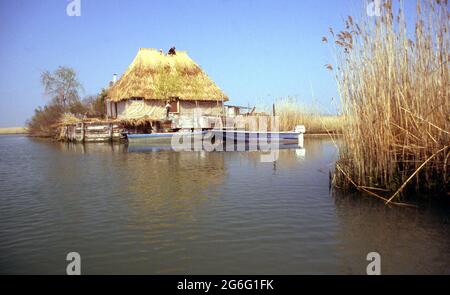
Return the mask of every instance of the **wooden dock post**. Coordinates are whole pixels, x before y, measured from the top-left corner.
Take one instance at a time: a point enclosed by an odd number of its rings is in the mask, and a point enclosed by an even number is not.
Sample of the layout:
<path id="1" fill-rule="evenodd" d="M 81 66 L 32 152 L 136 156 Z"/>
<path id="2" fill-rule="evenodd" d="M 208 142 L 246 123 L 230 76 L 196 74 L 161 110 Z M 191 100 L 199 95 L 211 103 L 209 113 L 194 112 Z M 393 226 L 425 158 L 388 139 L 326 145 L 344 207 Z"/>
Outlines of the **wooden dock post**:
<path id="1" fill-rule="evenodd" d="M 121 134 L 122 130 L 121 126 L 112 122 L 78 122 L 76 123 L 68 124 L 61 129 L 60 136 L 60 140 L 65 140 L 65 141 L 82 143 L 95 142 L 112 142 L 121 139 Z"/>
<path id="2" fill-rule="evenodd" d="M 80 141 L 83 142 L 84 142 L 85 136 L 85 125 L 83 121 L 81 124 L 81 136 Z"/>
<path id="3" fill-rule="evenodd" d="M 109 136 L 111 143 L 113 140 L 113 125 L 111 122 L 109 125 Z"/>

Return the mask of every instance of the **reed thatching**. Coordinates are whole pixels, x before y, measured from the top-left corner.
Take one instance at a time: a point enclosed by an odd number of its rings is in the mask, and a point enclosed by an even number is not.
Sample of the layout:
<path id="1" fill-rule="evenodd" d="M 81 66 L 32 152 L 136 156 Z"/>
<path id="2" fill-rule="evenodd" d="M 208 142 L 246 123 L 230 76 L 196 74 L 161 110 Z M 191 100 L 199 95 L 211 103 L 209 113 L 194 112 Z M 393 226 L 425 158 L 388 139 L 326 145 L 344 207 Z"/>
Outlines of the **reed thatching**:
<path id="1" fill-rule="evenodd" d="M 145 117 L 137 118 L 132 118 L 122 119 L 118 119 L 118 122 L 123 125 L 128 126 L 138 127 L 139 126 L 151 125 L 158 121 L 161 122 L 163 121 L 161 119 L 150 116 L 143 116 Z"/>
<path id="2" fill-rule="evenodd" d="M 174 55 L 165 54 L 154 49 L 148 48 L 140 48 L 134 60 L 122 76 L 108 91 L 108 95 L 111 100 L 116 102 L 136 97 L 147 99 L 165 100 L 171 98 L 178 98 L 182 100 L 221 101 L 227 101 L 228 97 L 217 86 L 188 55 L 185 51 L 179 51 Z"/>
<path id="3" fill-rule="evenodd" d="M 65 112 L 67 113 L 62 114 L 60 119 L 58 123 L 54 125 L 55 127 L 58 126 L 70 125 L 78 123 L 83 121 L 83 120 L 75 116 L 74 114 Z"/>

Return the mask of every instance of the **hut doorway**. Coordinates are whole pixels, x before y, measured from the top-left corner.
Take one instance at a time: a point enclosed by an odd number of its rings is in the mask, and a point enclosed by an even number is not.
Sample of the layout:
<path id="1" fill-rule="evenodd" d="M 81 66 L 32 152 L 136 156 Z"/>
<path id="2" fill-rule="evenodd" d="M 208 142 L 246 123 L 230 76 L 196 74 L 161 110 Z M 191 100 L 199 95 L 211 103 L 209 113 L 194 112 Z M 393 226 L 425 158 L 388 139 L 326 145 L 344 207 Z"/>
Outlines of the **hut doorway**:
<path id="1" fill-rule="evenodd" d="M 170 103 L 170 109 L 169 113 L 171 113 L 178 114 L 179 112 L 180 105 L 179 100 L 178 98 L 175 98 L 171 99 L 169 103 Z"/>

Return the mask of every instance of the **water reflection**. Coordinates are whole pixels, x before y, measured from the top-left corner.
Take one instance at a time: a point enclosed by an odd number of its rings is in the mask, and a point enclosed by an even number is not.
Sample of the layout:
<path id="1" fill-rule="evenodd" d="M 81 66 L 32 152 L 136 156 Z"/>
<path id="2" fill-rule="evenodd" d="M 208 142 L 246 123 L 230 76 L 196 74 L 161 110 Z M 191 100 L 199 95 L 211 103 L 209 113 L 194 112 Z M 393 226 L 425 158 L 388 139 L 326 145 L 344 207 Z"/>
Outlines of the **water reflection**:
<path id="1" fill-rule="evenodd" d="M 243 152 L 241 151 L 253 152 L 257 151 L 268 152 L 272 150 L 294 149 L 298 149 L 303 150 L 295 143 L 284 143 L 264 145 L 255 145 L 247 143 L 243 144 L 236 144 L 229 146 L 225 146 L 222 148 L 211 151 L 203 146 L 194 147 L 193 145 L 189 148 L 183 151 L 190 152 L 195 152 L 199 151 L 210 152 Z M 168 151 L 172 151 L 176 152 L 181 150 L 174 149 L 170 143 L 165 143 L 151 144 L 145 143 L 131 142 L 126 145 L 128 152 L 147 152 Z"/>
<path id="2" fill-rule="evenodd" d="M 295 153 L 298 159 L 304 160 L 306 156 L 306 149 L 304 148 L 297 148 L 296 150 L 295 148 Z"/>
<path id="3" fill-rule="evenodd" d="M 261 151 L 212 152 L 201 151 L 175 152 L 162 146 L 154 147 L 101 144 L 77 145 L 34 140 L 24 137 L 0 137 L 0 273 L 65 274 L 65 255 L 70 251 L 81 252 L 83 259 L 83 273 L 90 274 L 268 274 L 317 274 L 364 273 L 367 263 L 365 256 L 368 252 L 377 251 L 382 255 L 382 273 L 449 273 L 448 262 L 450 258 L 449 212 L 386 207 L 377 201 L 350 195 L 330 195 L 328 171 L 333 168 L 337 150 L 333 142 L 325 138 L 305 137 L 305 150 L 295 146 L 280 149 L 275 162 L 261 162 Z"/>
<path id="4" fill-rule="evenodd" d="M 134 195 L 132 207 L 144 212 L 143 216 L 147 216 L 153 219 L 158 216 L 169 214 L 180 217 L 185 216 L 190 216 L 193 209 L 210 196 L 213 195 L 204 193 L 213 189 L 223 183 L 226 172 L 226 167 L 224 161 L 224 155 L 220 153 L 209 154 L 206 158 L 204 152 L 169 152 L 164 151 L 156 153 L 134 153 L 129 155 L 126 160 L 122 163 L 121 168 L 126 176 L 126 186 L 128 193 Z"/>
<path id="5" fill-rule="evenodd" d="M 118 153 L 122 153 L 127 151 L 126 145 L 119 143 L 88 143 L 84 144 L 68 142 L 52 141 L 47 139 L 31 138 L 30 137 L 30 141 L 43 145 L 50 149 L 54 150 L 58 150 L 67 154 L 78 154 L 101 153 L 105 154 Z"/>
<path id="6" fill-rule="evenodd" d="M 369 252 L 377 252 L 382 256 L 382 274 L 450 274 L 449 254 L 450 242 L 449 238 L 450 234 L 450 208 L 432 206 L 426 209 L 400 208 L 390 208 L 379 201 L 358 193 L 352 194 L 344 194 L 334 191 L 333 196 L 336 206 L 336 212 L 340 225 L 337 234 L 337 238 L 341 243 L 339 273 L 365 274 L 365 268 L 368 263 L 365 258 Z"/>

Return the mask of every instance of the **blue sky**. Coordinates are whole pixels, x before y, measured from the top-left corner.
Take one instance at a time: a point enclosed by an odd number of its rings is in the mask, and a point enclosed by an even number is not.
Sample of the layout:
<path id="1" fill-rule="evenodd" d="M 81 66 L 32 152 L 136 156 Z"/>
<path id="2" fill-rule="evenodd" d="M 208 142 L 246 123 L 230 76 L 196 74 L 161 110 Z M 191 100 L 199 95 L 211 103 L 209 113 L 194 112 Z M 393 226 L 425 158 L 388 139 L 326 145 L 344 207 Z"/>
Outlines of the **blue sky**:
<path id="1" fill-rule="evenodd" d="M 336 85 L 330 72 L 323 67 L 333 60 L 328 46 L 321 42 L 322 36 L 327 35 L 329 27 L 342 28 L 342 20 L 348 15 L 359 15 L 365 11 L 365 0 L 293 1 L 253 1 L 239 0 L 169 1 L 81 0 L 81 17 L 70 17 L 65 13 L 69 0 L 0 0 L 0 127 L 23 126 L 36 107 L 47 102 L 39 82 L 40 73 L 45 70 L 53 70 L 62 65 L 74 67 L 85 89 L 84 95 L 96 94 L 110 81 L 113 73 L 121 74 L 131 62 L 140 47 L 149 47 L 167 49 L 174 45 L 180 50 L 187 50 L 189 54 L 206 72 L 230 98 L 230 103 L 247 106 L 260 102 L 270 103 L 278 97 L 294 96 L 308 105 L 314 101 L 327 113 L 335 109 L 331 104 L 332 97 L 337 98 Z"/>

